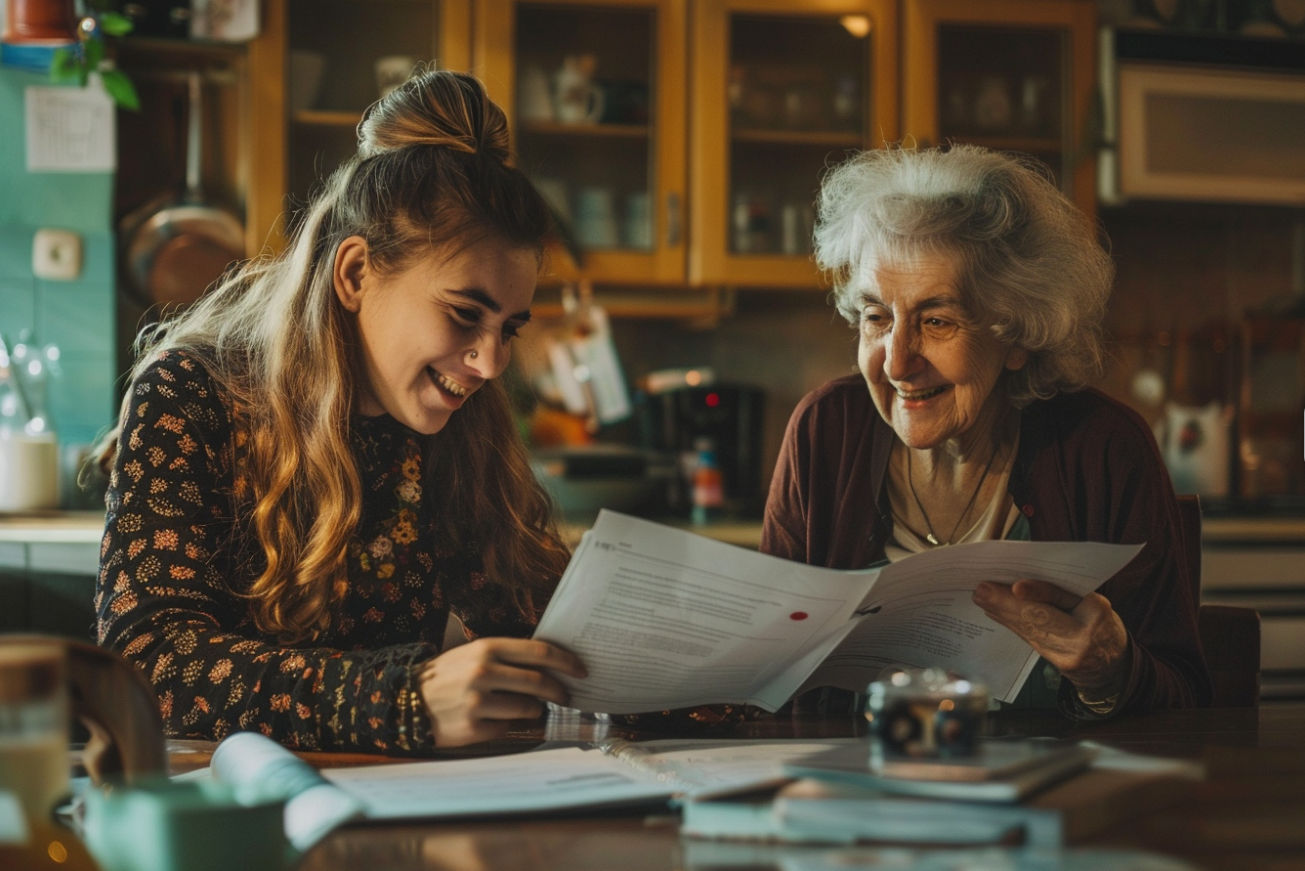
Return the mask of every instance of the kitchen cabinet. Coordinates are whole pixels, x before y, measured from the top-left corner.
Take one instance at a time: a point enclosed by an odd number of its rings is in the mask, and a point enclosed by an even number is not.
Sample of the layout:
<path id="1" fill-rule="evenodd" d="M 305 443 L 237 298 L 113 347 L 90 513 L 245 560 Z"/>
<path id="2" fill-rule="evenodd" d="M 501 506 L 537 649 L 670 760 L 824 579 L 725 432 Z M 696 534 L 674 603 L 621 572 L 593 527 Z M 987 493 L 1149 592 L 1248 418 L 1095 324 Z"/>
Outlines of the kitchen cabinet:
<path id="1" fill-rule="evenodd" d="M 553 257 L 555 280 L 583 278 L 604 284 L 817 287 L 821 283 L 808 252 L 812 207 L 823 166 L 851 149 L 878 145 L 895 130 L 893 5 L 887 0 L 608 0 L 561 3 L 537 0 L 478 0 L 474 69 L 511 117 L 520 163 L 567 221 L 582 251 L 581 265 Z"/>
<path id="2" fill-rule="evenodd" d="M 962 142 L 1029 154 L 1049 165 L 1063 191 L 1088 215 L 1094 214 L 1095 156 L 1091 117 L 1095 78 L 1096 5 L 1090 0 L 930 0 L 907 0 L 903 8 L 902 135 L 923 145 Z"/>
<path id="3" fill-rule="evenodd" d="M 700 0 L 694 4 L 690 195 L 693 235 L 688 273 L 690 282 L 761 287 L 820 287 L 820 280 L 810 255 L 815 201 L 823 168 L 857 149 L 878 147 L 897 138 L 896 7 L 887 0 Z"/>
<path id="4" fill-rule="evenodd" d="M 465 69 L 470 65 L 471 25 L 470 0 L 265 0 L 262 33 L 249 44 L 251 144 L 253 154 L 246 205 L 250 237 L 277 250 L 284 245 L 285 234 L 319 182 L 356 151 L 356 128 L 364 111 L 379 95 L 378 67 L 411 69 L 415 64 L 437 64 L 440 68 Z"/>

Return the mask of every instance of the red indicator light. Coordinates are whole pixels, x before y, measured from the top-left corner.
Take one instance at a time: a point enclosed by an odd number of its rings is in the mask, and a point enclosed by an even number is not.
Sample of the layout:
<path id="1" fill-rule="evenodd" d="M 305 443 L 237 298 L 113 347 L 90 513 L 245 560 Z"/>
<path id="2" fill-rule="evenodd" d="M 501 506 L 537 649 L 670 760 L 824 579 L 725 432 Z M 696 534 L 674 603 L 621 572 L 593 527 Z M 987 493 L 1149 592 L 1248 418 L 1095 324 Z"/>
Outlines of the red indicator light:
<path id="1" fill-rule="evenodd" d="M 706 395 L 705 400 L 707 406 L 712 408 L 717 407 L 720 403 L 720 399 L 719 394 L 713 392 Z"/>
<path id="2" fill-rule="evenodd" d="M 809 615 L 805 612 L 800 611 L 796 611 L 790 615 L 790 619 L 796 621 L 801 621 L 807 619 Z"/>

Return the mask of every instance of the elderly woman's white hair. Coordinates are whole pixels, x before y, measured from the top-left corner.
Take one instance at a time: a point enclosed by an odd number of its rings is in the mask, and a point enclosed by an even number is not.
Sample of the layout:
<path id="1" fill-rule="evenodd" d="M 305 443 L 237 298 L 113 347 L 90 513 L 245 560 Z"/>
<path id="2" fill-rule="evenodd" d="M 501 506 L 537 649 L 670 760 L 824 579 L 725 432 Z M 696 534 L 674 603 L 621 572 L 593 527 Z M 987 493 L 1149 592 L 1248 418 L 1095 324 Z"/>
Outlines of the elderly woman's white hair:
<path id="1" fill-rule="evenodd" d="M 823 181 L 814 243 L 818 265 L 833 277 L 835 304 L 850 324 L 859 324 L 862 295 L 879 265 L 907 269 L 924 258 L 949 257 L 957 264 L 960 293 L 973 316 L 988 324 L 1001 340 L 1030 352 L 1025 368 L 1007 373 L 1006 389 L 1016 405 L 1085 387 L 1101 375 L 1104 355 L 1101 324 L 1114 276 L 1113 262 L 1098 242 L 1093 225 L 1048 179 L 1045 168 L 1034 161 L 974 146 L 958 145 L 945 149 L 914 150 L 897 147 L 862 152 L 831 170 Z"/>

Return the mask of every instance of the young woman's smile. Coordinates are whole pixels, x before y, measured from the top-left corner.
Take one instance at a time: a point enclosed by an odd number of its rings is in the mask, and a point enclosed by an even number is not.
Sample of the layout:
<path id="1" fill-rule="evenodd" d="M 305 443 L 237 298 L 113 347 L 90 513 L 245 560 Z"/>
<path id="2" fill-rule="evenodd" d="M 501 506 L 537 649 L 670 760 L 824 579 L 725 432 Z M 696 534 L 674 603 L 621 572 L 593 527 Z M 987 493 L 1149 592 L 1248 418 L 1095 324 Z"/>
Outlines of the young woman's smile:
<path id="1" fill-rule="evenodd" d="M 424 435 L 438 432 L 475 391 L 502 372 L 510 359 L 510 341 L 529 320 L 538 267 L 537 254 L 531 249 L 514 247 L 492 237 L 450 254 L 439 252 L 393 274 L 379 274 L 368 260 L 365 241 L 353 236 L 340 245 L 336 268 L 337 293 L 345 307 L 356 314 L 364 383 L 360 384 L 358 410 L 369 417 L 386 413 Z"/>

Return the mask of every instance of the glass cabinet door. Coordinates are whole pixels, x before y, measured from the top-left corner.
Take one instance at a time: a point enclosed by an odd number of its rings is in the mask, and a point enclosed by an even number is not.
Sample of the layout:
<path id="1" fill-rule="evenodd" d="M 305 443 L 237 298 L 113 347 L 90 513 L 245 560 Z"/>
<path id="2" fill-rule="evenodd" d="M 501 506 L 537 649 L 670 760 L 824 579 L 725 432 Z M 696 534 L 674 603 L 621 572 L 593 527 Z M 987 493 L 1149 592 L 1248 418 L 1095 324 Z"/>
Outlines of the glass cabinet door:
<path id="1" fill-rule="evenodd" d="M 263 30 L 249 45 L 250 87 L 248 112 L 258 122 L 253 132 L 247 215 L 255 251 L 265 246 L 279 250 L 309 196 L 330 173 L 357 150 L 356 128 L 364 111 L 397 76 L 401 81 L 419 63 L 450 69 L 468 69 L 470 57 L 470 0 L 264 0 Z"/>
<path id="2" fill-rule="evenodd" d="M 653 284 L 683 282 L 685 236 L 684 219 L 685 17 L 683 0 L 604 0 L 600 3 L 564 3 L 529 0 L 486 0 L 478 7 L 476 71 L 485 80 L 494 99 L 508 111 L 519 164 L 553 206 L 572 242 L 570 254 L 561 249 L 551 252 L 546 275 L 556 280 L 588 279 L 615 284 Z"/>
<path id="3" fill-rule="evenodd" d="M 417 65 L 465 69 L 469 34 L 464 32 L 459 40 L 444 32 L 443 19 L 451 11 L 439 0 L 288 0 L 287 105 L 289 118 L 287 152 L 289 211 L 303 207 L 311 190 L 357 150 L 357 125 L 365 109 L 387 90 L 404 81 Z"/>
<path id="4" fill-rule="evenodd" d="M 926 145 L 950 142 L 964 142 L 1031 155 L 1048 165 L 1064 192 L 1089 214 L 1094 210 L 1094 150 L 1087 136 L 1094 68 L 1095 5 L 1089 0 L 993 0 L 979 4 L 966 0 L 909 0 L 905 8 L 904 135 Z"/>
<path id="5" fill-rule="evenodd" d="M 878 146 L 895 137 L 895 22 L 892 3 L 761 0 L 705 0 L 695 6 L 694 104 L 691 124 L 693 217 L 689 275 L 692 282 L 761 287 L 817 287 L 822 283 L 810 254 L 815 202 L 823 169 L 858 149 Z"/>

